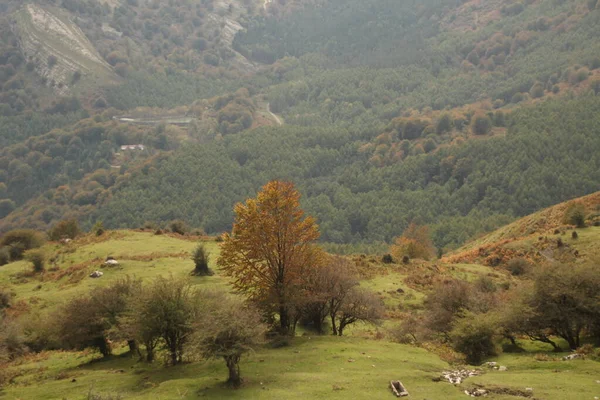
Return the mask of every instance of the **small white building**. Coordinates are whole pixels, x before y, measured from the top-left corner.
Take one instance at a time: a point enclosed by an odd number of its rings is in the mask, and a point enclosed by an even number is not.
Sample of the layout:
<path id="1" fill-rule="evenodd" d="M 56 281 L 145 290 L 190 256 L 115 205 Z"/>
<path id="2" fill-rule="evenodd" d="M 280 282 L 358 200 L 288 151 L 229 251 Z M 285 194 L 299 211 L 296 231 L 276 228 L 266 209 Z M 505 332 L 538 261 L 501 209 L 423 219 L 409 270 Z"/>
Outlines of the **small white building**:
<path id="1" fill-rule="evenodd" d="M 145 150 L 145 146 L 142 144 L 134 144 L 132 145 L 124 145 L 120 146 L 120 148 L 122 151 L 129 150 Z"/>

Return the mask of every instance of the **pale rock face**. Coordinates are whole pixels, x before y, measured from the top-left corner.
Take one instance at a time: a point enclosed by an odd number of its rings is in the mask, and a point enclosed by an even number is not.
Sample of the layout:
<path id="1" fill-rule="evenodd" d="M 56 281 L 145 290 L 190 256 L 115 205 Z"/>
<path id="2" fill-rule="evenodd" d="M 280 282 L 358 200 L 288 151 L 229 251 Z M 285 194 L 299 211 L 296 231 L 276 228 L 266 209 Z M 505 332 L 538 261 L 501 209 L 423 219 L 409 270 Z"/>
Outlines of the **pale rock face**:
<path id="1" fill-rule="evenodd" d="M 27 59 L 35 60 L 35 71 L 42 77 L 46 78 L 47 85 L 54 83 L 53 90 L 59 95 L 70 95 L 73 74 L 78 71 L 83 75 L 105 76 L 110 77 L 114 74 L 109 64 L 104 61 L 78 26 L 66 18 L 60 18 L 49 11 L 35 4 L 26 4 L 16 15 L 21 50 Z M 48 59 L 51 55 L 57 58 L 54 66 L 48 65 Z"/>

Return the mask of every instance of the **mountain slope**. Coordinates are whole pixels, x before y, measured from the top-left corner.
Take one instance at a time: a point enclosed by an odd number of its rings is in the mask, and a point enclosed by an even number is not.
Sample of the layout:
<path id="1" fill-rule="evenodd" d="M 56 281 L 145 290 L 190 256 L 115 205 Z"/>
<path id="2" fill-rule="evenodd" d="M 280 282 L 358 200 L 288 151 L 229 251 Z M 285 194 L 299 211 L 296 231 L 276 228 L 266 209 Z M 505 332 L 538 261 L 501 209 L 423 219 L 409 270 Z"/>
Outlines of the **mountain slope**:
<path id="1" fill-rule="evenodd" d="M 72 86 L 81 80 L 97 87 L 115 82 L 118 78 L 110 66 L 99 54 L 78 26 L 65 17 L 60 17 L 56 14 L 35 4 L 26 4 L 15 14 L 16 24 L 21 49 L 26 58 L 34 63 L 34 67 L 37 73 L 56 94 L 62 96 L 72 94 Z"/>
<path id="2" fill-rule="evenodd" d="M 600 256 L 600 251 L 597 245 L 600 238 L 600 191 L 590 195 L 578 198 L 558 204 L 522 218 L 490 233 L 470 242 L 446 256 L 444 260 L 450 262 L 458 262 L 479 263 L 495 266 L 501 264 L 507 264 L 511 259 L 519 257 L 529 259 L 538 263 L 542 263 L 550 261 L 576 261 L 580 262 L 594 260 Z M 577 229 L 568 223 L 568 211 L 576 206 L 581 206 L 585 213 L 588 227 Z"/>

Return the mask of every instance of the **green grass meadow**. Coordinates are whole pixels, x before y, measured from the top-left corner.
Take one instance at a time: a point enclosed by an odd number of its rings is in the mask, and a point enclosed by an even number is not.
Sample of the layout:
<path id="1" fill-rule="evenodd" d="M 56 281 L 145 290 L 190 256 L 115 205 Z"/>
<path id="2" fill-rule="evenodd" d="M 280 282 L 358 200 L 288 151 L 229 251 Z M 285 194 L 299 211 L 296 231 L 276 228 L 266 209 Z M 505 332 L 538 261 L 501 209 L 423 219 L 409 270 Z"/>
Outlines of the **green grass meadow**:
<path id="1" fill-rule="evenodd" d="M 113 357 L 105 360 L 92 351 L 75 352 L 53 351 L 31 355 L 7 367 L 15 378 L 0 391 L 0 399 L 86 399 L 89 391 L 103 396 L 118 395 L 123 399 L 194 399 L 201 398 L 224 399 L 392 399 L 388 381 L 400 378 L 410 393 L 409 399 L 466 399 L 464 390 L 478 384 L 495 390 L 488 399 L 519 399 L 510 393 L 534 389 L 526 394 L 535 399 L 593 399 L 600 394 L 600 363 L 590 360 L 563 361 L 547 346 L 521 340 L 527 351 L 522 353 L 504 353 L 492 360 L 509 368 L 503 372 L 482 367 L 483 375 L 467 379 L 459 386 L 435 379 L 445 370 L 455 369 L 434 353 L 421 348 L 393 343 L 385 338 L 386 329 L 397 322 L 388 320 L 381 327 L 359 326 L 349 328 L 347 337 L 316 336 L 301 330 L 288 346 L 275 348 L 265 345 L 242 359 L 241 368 L 245 382 L 241 389 L 233 390 L 223 386 L 228 372 L 223 361 L 190 360 L 184 365 L 166 368 L 160 356 L 152 366 L 128 355 L 125 348 L 117 348 Z M 189 276 L 194 266 L 189 254 L 201 240 L 210 251 L 210 265 L 217 273 L 211 277 L 189 277 L 197 285 L 228 290 L 227 280 L 216 271 L 215 261 L 218 254 L 218 243 L 211 239 L 193 239 L 135 231 L 114 231 L 97 238 L 89 235 L 67 244 L 48 243 L 44 248 L 52 260 L 42 276 L 31 275 L 28 261 L 15 262 L 0 268 L 0 286 L 8 286 L 16 295 L 16 301 L 30 308 L 48 311 L 73 297 L 127 275 L 148 280 L 161 275 Z M 425 294 L 406 284 L 405 279 L 411 275 L 410 267 L 378 264 L 378 270 L 360 284 L 381 294 L 389 312 L 406 307 L 419 307 Z M 447 274 L 471 281 L 492 272 L 491 268 L 470 264 L 441 266 Z M 109 255 L 118 260 L 120 266 L 108 267 L 102 264 Z M 105 272 L 101 278 L 93 279 L 87 276 L 94 270 Z M 581 243 L 588 246 L 588 232 L 580 236 Z"/>

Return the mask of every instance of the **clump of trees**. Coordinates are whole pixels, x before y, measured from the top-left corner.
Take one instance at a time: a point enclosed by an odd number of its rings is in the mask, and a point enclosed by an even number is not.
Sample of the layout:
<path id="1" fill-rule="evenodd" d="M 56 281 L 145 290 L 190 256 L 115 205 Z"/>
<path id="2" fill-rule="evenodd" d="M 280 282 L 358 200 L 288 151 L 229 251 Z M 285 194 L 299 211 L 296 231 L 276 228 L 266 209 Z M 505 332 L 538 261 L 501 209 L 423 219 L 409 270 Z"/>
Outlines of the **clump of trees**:
<path id="1" fill-rule="evenodd" d="M 456 280 L 448 280 L 436 283 L 425 300 L 423 313 L 414 313 L 392 332 L 397 341 L 412 343 L 434 341 L 444 343 L 464 355 L 467 362 L 477 364 L 497 352 L 501 341 L 508 340 L 513 348 L 519 348 L 519 340 L 524 338 L 548 344 L 556 351 L 564 350 L 557 338 L 564 340 L 573 351 L 578 348 L 587 340 L 600 341 L 600 333 L 597 322 L 600 317 L 600 268 L 596 265 L 569 265 L 555 264 L 545 267 L 540 267 L 530 272 L 532 279 L 513 283 L 510 288 L 505 285 L 500 286 L 489 278 L 483 277 L 472 283 Z M 534 268 L 528 265 L 527 269 Z"/>
<path id="2" fill-rule="evenodd" d="M 259 312 L 249 305 L 230 298 L 224 293 L 197 289 L 188 280 L 171 277 L 159 277 L 144 286 L 140 280 L 127 277 L 107 287 L 94 289 L 87 295 L 72 299 L 56 312 L 52 319 L 55 326 L 55 339 L 58 346 L 71 349 L 96 348 L 105 358 L 112 355 L 112 342 L 127 341 L 131 355 L 136 355 L 148 362 L 153 362 L 158 352 L 165 355 L 165 364 L 173 366 L 183 363 L 186 359 L 198 355 L 208 358 L 222 358 L 228 367 L 228 383 L 237 388 L 241 383 L 239 364 L 241 357 L 261 343 L 266 330 Z"/>
<path id="3" fill-rule="evenodd" d="M 381 303 L 373 295 L 356 288 L 357 282 L 350 269 L 338 259 L 330 259 L 314 244 L 320 234 L 314 218 L 305 215 L 299 205 L 300 195 L 292 183 L 273 181 L 263 187 L 255 199 L 248 199 L 245 204 L 238 204 L 235 208 L 236 217 L 231 234 L 224 235 L 218 264 L 224 273 L 232 279 L 234 289 L 258 307 L 281 335 L 294 334 L 297 323 L 303 318 L 313 323 L 317 331 L 322 331 L 325 318 L 329 315 L 332 323 L 332 333 L 342 335 L 345 326 L 358 321 L 376 322 L 382 315 Z"/>

